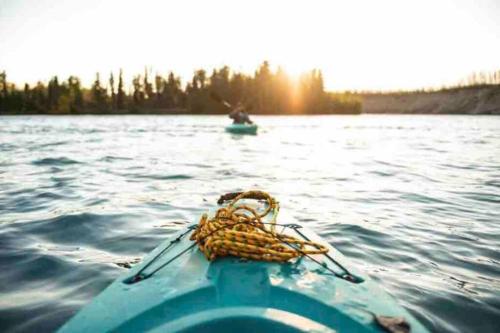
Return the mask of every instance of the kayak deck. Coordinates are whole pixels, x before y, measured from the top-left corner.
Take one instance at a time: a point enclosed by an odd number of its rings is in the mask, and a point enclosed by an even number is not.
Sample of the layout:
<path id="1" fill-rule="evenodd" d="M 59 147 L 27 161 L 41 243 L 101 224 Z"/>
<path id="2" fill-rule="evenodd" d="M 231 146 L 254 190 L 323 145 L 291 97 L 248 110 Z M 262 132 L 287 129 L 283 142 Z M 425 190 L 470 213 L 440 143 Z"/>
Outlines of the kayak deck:
<path id="1" fill-rule="evenodd" d="M 332 260 L 320 255 L 313 258 L 304 257 L 287 263 L 277 263 L 243 260 L 233 257 L 224 257 L 210 263 L 189 239 L 192 229 L 188 228 L 178 233 L 155 249 L 143 262 L 130 270 L 126 276 L 116 281 L 92 302 L 61 328 L 60 332 L 84 332 L 107 331 L 130 332 L 146 331 L 155 332 L 263 332 L 271 330 L 275 333 L 286 332 L 384 332 L 374 321 L 374 315 L 404 317 L 411 326 L 413 332 L 427 332 L 408 312 L 398 305 L 369 279 L 347 265 L 344 256 L 312 232 L 300 227 L 300 233 L 313 241 L 321 242 L 327 246 Z M 338 262 L 357 278 L 356 283 L 337 276 L 346 272 L 333 263 Z M 139 272 L 145 279 L 136 279 Z"/>

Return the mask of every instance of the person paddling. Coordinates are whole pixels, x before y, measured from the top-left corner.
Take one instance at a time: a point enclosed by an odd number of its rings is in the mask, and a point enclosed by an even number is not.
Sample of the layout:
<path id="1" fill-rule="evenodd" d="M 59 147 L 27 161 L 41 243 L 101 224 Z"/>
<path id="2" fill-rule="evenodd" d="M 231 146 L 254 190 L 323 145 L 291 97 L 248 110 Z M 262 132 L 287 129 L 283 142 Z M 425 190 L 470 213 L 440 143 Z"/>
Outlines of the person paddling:
<path id="1" fill-rule="evenodd" d="M 229 118 L 233 119 L 233 124 L 244 124 L 246 123 L 250 124 L 254 124 L 253 123 L 250 119 L 248 114 L 245 110 L 245 108 L 241 102 L 239 102 L 236 106 L 229 114 Z"/>

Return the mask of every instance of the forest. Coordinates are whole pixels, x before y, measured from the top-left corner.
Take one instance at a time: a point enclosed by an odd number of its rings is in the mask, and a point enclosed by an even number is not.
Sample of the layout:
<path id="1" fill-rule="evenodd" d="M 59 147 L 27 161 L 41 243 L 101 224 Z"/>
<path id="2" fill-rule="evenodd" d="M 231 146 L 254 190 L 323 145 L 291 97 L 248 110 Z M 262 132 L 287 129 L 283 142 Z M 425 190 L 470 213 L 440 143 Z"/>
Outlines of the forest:
<path id="1" fill-rule="evenodd" d="M 47 83 L 39 82 L 31 86 L 27 83 L 21 88 L 10 82 L 5 71 L 0 73 L 0 114 L 185 114 L 218 114 L 227 113 L 228 109 L 211 97 L 216 94 L 233 105 L 241 101 L 251 114 L 356 114 L 361 112 L 361 100 L 353 93 L 330 93 L 325 91 L 322 72 L 316 69 L 306 72 L 297 80 L 292 80 L 282 68 L 272 71 L 268 62 L 263 62 L 255 72 L 251 75 L 233 71 L 227 66 L 215 69 L 210 73 L 202 69 L 194 71 L 192 79 L 183 85 L 180 78 L 172 71 L 165 77 L 158 74 L 154 75 L 146 68 L 143 74 L 135 75 L 129 85 L 124 82 L 122 69 L 115 75 L 112 71 L 106 79 L 97 72 L 92 87 L 83 87 L 80 79 L 74 75 L 63 80 L 54 75 Z"/>

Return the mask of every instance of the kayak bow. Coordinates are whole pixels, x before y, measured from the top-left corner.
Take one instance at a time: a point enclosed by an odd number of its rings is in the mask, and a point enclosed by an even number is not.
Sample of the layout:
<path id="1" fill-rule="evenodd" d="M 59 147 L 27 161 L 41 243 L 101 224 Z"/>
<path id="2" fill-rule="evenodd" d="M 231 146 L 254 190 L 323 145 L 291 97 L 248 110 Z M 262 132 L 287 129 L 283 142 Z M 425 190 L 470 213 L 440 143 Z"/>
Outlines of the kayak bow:
<path id="1" fill-rule="evenodd" d="M 225 130 L 230 133 L 237 134 L 247 134 L 256 135 L 257 133 L 258 126 L 255 124 L 232 124 L 225 127 Z"/>
<path id="2" fill-rule="evenodd" d="M 198 248 L 200 241 L 192 242 L 189 237 L 196 238 L 196 232 L 200 232 L 201 223 L 185 228 L 160 245 L 142 262 L 113 283 L 59 330 L 62 332 L 225 332 L 269 332 L 277 333 L 320 332 L 410 332 L 428 332 L 419 322 L 365 275 L 350 265 L 341 253 L 313 232 L 296 224 L 274 224 L 281 235 L 302 240 L 309 243 L 316 243 L 327 249 L 327 253 L 306 255 L 284 262 L 256 261 L 230 256 L 219 257 L 211 261 Z"/>

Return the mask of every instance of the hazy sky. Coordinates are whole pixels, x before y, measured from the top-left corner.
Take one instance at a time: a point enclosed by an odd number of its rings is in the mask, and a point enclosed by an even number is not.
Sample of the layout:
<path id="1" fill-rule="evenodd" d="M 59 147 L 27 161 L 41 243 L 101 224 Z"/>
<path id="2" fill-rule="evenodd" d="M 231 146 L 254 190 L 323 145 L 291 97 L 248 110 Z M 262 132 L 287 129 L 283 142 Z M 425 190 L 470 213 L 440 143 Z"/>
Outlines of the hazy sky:
<path id="1" fill-rule="evenodd" d="M 269 60 L 273 66 L 282 65 L 292 76 L 311 68 L 323 69 L 326 87 L 330 89 L 404 89 L 453 83 L 475 71 L 500 69 L 500 0 L 420 0 L 292 1 L 184 0 L 174 1 L 20 0 L 0 0 L 0 70 L 5 69 L 10 80 L 18 83 L 46 80 L 55 73 L 64 79 L 71 74 L 81 77 L 85 85 L 89 85 L 97 71 L 106 76 L 122 67 L 128 80 L 132 74 L 143 72 L 146 65 L 163 75 L 172 69 L 185 79 L 190 79 L 193 70 L 201 67 L 209 70 L 226 64 L 236 70 L 251 72 L 264 60 Z"/>

